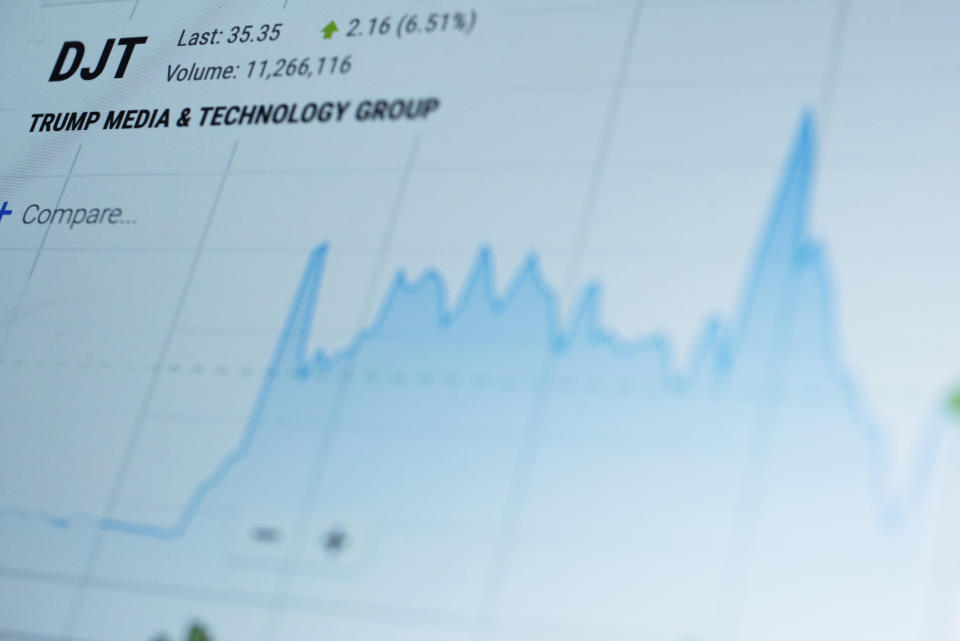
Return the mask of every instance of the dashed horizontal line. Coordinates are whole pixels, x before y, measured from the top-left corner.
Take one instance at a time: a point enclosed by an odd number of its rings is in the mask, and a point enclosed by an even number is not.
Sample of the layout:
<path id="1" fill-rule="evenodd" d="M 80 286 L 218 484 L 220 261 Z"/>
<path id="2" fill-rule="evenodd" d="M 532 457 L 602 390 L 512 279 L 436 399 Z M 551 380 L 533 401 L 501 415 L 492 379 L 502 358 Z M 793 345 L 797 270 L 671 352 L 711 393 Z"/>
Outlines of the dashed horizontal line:
<path id="1" fill-rule="evenodd" d="M 342 380 L 369 386 L 388 387 L 410 387 L 510 391 L 534 389 L 542 386 L 543 379 L 534 373 L 528 376 L 485 371 L 428 370 L 386 370 L 371 368 L 314 368 L 306 371 L 293 367 L 274 370 L 270 368 L 245 365 L 192 363 L 182 362 L 168 363 L 161 366 L 128 362 L 51 360 L 46 359 L 2 359 L 0 367 L 5 367 L 109 372 L 114 371 L 151 373 L 160 370 L 163 374 L 195 377 L 199 376 L 219 378 L 228 377 L 244 378 L 269 376 L 274 379 L 293 379 L 323 381 Z M 555 381 L 555 389 L 561 393 L 582 390 L 593 392 L 611 391 L 627 394 L 634 393 L 640 389 L 640 381 L 626 378 L 605 378 L 558 375 Z"/>

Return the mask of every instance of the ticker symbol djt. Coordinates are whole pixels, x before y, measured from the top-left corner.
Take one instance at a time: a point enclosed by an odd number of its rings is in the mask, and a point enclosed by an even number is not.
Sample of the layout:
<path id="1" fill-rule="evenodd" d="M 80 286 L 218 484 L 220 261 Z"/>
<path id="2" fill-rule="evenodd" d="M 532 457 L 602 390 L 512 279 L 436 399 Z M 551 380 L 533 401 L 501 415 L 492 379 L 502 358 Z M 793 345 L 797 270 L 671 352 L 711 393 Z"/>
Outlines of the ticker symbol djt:
<path id="1" fill-rule="evenodd" d="M 96 78 L 104 71 L 113 49 L 115 43 L 124 49 L 113 78 L 122 78 L 125 72 L 136 45 L 146 43 L 147 36 L 137 37 L 109 38 L 106 42 L 95 68 L 87 66 L 80 70 L 81 79 L 90 80 Z M 85 45 L 79 41 L 68 41 L 63 44 L 48 81 L 53 82 L 65 80 L 71 77 L 79 68 L 85 52 Z M 67 67 L 67 60 L 72 52 L 73 56 Z"/>
<path id="2" fill-rule="evenodd" d="M 0 221 L 2 221 L 3 217 L 9 215 L 13 214 L 13 211 L 8 208 L 8 201 L 4 201 L 0 209 Z"/>

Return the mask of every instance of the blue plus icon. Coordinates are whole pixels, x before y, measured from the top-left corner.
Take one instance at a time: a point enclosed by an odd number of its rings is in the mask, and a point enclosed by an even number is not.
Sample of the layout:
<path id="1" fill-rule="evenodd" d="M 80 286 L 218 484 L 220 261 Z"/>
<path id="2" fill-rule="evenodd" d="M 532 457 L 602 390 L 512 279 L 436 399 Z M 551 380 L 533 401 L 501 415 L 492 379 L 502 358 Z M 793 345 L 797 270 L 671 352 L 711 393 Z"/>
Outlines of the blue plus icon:
<path id="1" fill-rule="evenodd" d="M 8 209 L 8 202 L 5 200 L 0 208 L 0 220 L 1 222 L 4 216 L 13 214 L 12 210 Z"/>

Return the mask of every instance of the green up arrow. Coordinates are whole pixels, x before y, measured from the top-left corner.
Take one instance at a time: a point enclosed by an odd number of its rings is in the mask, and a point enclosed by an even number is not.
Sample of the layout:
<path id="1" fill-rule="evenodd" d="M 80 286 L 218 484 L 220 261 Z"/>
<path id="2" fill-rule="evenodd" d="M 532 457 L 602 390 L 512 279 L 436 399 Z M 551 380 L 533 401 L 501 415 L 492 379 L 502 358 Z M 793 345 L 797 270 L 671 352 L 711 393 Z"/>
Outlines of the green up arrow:
<path id="1" fill-rule="evenodd" d="M 322 30 L 324 35 L 324 39 L 328 39 L 332 38 L 332 35 L 339 30 L 335 22 L 336 21 L 330 21 Z"/>

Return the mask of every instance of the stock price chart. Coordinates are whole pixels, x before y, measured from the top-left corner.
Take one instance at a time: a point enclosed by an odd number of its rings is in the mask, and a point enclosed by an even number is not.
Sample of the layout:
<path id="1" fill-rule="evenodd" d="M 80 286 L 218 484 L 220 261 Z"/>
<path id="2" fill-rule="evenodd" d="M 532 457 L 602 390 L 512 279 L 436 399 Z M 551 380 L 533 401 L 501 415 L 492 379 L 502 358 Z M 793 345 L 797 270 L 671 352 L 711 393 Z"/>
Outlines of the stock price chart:
<path id="1" fill-rule="evenodd" d="M 960 640 L 960 362 L 956 186 L 960 137 L 960 3 L 830 0 L 807 3 L 643 0 L 590 4 L 553 0 L 477 4 L 48 0 L 3 4 L 5 80 L 0 113 L 0 639 L 77 641 L 642 639 L 655 641 Z"/>

